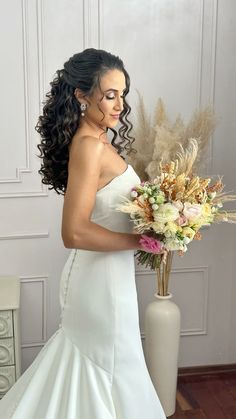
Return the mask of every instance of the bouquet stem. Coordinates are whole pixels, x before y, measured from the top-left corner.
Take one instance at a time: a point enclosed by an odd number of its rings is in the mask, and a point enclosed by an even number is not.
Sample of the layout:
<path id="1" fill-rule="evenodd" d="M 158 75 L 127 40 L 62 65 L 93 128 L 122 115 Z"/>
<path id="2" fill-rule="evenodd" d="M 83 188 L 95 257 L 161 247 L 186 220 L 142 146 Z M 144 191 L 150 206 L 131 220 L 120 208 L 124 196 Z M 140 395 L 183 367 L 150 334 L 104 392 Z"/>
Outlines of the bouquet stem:
<path id="1" fill-rule="evenodd" d="M 162 260 L 160 264 L 157 268 L 156 270 L 157 274 L 157 285 L 158 295 L 163 296 L 167 296 L 168 294 L 169 282 L 170 274 L 172 263 L 173 255 L 173 251 L 168 251 L 165 260 Z"/>

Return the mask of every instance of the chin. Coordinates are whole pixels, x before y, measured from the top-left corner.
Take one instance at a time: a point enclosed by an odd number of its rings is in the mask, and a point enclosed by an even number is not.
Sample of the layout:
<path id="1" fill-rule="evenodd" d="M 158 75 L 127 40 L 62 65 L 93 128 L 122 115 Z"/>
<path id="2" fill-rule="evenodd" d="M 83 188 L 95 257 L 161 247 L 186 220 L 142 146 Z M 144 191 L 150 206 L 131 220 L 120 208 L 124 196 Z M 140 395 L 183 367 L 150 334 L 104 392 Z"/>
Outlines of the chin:
<path id="1" fill-rule="evenodd" d="M 112 128 L 116 127 L 119 122 L 119 120 L 110 120 L 109 118 L 109 120 L 105 122 L 106 123 L 101 126 L 100 124 L 100 126 L 101 128 L 106 130 L 108 128 Z"/>
<path id="2" fill-rule="evenodd" d="M 115 120 L 111 122 L 109 122 L 107 126 L 110 128 L 112 128 L 116 126 L 119 122 L 119 120 Z"/>

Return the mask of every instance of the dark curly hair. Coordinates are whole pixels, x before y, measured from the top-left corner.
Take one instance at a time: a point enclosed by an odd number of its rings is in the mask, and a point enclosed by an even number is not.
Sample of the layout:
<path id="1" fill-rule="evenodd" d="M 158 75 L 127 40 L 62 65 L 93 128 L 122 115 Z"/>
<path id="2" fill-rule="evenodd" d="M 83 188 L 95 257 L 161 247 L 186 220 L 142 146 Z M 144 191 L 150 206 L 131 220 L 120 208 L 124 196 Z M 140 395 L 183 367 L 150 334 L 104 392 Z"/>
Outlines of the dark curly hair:
<path id="1" fill-rule="evenodd" d="M 123 93 L 123 109 L 120 115 L 121 126 L 118 131 L 120 139 L 116 142 L 117 134 L 116 129 L 110 128 L 114 135 L 111 142 L 120 155 L 125 150 L 127 154 L 134 150 L 132 146 L 134 139 L 129 134 L 134 125 L 127 119 L 131 109 L 124 97 L 129 93 L 130 83 L 130 79 L 122 61 L 119 57 L 100 49 L 89 48 L 81 52 L 74 55 L 64 64 L 64 68 L 56 72 L 56 76 L 50 84 L 52 89 L 46 95 L 46 101 L 44 102 L 43 113 L 39 118 L 38 122 L 35 128 L 41 137 L 41 143 L 37 145 L 41 153 L 38 157 L 42 158 L 42 163 L 39 172 L 42 176 L 42 183 L 52 186 L 48 189 L 53 189 L 59 194 L 64 194 L 67 186 L 69 151 L 69 146 L 74 135 L 79 126 L 81 112 L 79 103 L 74 94 L 75 89 L 78 88 L 87 96 L 92 95 L 95 89 L 100 87 L 100 82 L 101 78 L 107 71 L 115 69 L 122 71 L 125 77 L 126 87 Z"/>

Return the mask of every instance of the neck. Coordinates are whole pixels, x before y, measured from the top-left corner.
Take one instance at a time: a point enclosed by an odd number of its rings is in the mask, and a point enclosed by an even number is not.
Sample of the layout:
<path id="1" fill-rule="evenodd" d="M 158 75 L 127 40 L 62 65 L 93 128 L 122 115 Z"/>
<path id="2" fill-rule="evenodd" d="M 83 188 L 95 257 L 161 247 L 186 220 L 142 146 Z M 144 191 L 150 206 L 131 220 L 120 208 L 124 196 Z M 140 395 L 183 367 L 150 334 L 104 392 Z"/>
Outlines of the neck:
<path id="1" fill-rule="evenodd" d="M 90 135 L 100 139 L 105 142 L 109 143 L 109 141 L 107 137 L 107 127 L 98 125 L 90 121 L 88 121 L 84 118 L 82 119 L 81 117 L 80 124 L 78 130 L 77 130 L 80 135 Z"/>

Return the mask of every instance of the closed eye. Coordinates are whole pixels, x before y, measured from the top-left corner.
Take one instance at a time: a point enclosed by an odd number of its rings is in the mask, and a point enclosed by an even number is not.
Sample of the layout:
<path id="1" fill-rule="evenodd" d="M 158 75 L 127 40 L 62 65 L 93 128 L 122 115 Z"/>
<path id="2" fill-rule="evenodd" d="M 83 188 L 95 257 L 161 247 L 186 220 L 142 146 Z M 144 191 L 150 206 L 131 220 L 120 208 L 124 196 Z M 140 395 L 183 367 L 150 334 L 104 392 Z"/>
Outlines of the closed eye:
<path id="1" fill-rule="evenodd" d="M 106 99 L 111 100 L 115 99 L 115 95 L 114 97 L 106 96 Z M 123 95 L 121 96 L 119 97 L 123 99 L 125 98 L 125 95 Z"/>

